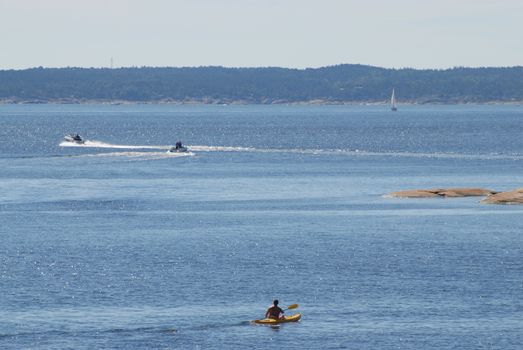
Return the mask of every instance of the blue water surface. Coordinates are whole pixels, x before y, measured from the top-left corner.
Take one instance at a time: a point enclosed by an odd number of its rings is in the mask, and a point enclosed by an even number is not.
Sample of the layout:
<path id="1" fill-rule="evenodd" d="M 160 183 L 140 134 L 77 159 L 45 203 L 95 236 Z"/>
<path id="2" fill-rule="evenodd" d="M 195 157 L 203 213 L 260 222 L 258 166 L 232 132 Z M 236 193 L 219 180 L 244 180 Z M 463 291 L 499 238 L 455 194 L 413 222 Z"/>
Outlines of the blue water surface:
<path id="1" fill-rule="evenodd" d="M 0 105 L 0 349 L 521 349 L 523 345 L 523 207 L 479 204 L 480 198 L 394 199 L 383 195 L 393 191 L 418 188 L 473 187 L 507 190 L 523 187 L 523 106 L 403 106 L 394 114 L 382 106 L 195 106 L 147 105 Z M 260 317 L 275 297 L 284 305 L 299 303 L 302 322 L 274 327 L 250 325 L 249 321 Z M 78 132 L 88 141 L 77 147 L 61 143 L 64 134 Z M 188 154 L 172 154 L 165 151 L 179 139 L 189 146 Z"/>

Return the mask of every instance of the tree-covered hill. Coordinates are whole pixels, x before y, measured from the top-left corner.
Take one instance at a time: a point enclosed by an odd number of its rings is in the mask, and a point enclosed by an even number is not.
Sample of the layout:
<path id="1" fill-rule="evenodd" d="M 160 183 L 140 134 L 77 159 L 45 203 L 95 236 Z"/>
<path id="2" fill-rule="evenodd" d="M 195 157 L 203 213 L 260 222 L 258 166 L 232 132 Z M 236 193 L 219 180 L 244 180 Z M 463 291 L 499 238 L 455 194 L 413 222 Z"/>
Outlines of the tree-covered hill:
<path id="1" fill-rule="evenodd" d="M 188 68 L 153 68 L 149 67 L 108 69 L 104 68 L 38 68 L 22 70 L 0 70 L 0 102 L 75 102 L 98 101 L 232 103 L 284 103 L 307 102 L 340 103 L 361 102 L 382 102 L 389 98 L 392 88 L 396 88 L 397 100 L 418 103 L 457 103 L 503 101 L 523 101 L 523 67 L 497 68 L 458 68 L 442 70 L 389 69 L 360 65 L 339 65 L 313 69 L 200 67 Z"/>

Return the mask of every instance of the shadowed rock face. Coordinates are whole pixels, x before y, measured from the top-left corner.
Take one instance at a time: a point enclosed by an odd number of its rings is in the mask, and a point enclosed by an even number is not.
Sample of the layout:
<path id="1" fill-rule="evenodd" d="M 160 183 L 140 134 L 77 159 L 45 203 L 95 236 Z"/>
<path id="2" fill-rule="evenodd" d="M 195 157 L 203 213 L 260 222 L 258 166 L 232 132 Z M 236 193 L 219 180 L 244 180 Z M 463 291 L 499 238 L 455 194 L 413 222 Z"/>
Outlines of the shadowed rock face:
<path id="1" fill-rule="evenodd" d="M 497 193 L 489 196 L 481 201 L 481 203 L 490 204 L 523 204 L 523 188 L 522 188 L 511 191 Z"/>
<path id="2" fill-rule="evenodd" d="M 480 196 L 489 196 L 498 193 L 487 189 L 477 188 L 450 188 L 448 189 L 429 189 L 409 190 L 394 192 L 389 194 L 394 197 L 409 198 L 419 198 L 442 197 L 457 197 Z"/>

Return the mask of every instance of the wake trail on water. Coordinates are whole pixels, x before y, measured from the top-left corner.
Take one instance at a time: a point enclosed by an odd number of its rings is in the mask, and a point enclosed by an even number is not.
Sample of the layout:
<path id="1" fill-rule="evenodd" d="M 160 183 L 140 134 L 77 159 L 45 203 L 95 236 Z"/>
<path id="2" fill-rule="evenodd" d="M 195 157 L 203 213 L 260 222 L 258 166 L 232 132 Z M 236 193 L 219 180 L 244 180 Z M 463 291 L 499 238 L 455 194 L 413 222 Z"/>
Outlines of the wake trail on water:
<path id="1" fill-rule="evenodd" d="M 354 149 L 316 149 L 294 148 L 290 149 L 243 147 L 219 146 L 192 145 L 187 147 L 192 151 L 205 152 L 243 152 L 266 153 L 291 153 L 309 155 L 335 155 L 358 156 L 391 156 L 398 157 L 421 158 L 461 159 L 495 160 L 493 159 L 523 160 L 523 155 L 517 154 L 475 154 L 453 153 L 444 153 L 440 152 L 430 153 L 425 153 L 394 151 L 369 151 Z"/>
<path id="2" fill-rule="evenodd" d="M 71 156 L 75 158 L 92 157 L 123 157 L 132 158 L 136 160 L 154 160 L 170 158 L 190 157 L 195 155 L 194 153 L 190 152 L 177 153 L 165 152 L 110 152 L 108 153 L 84 154 L 83 155 Z"/>
<path id="3" fill-rule="evenodd" d="M 172 146 L 162 146 L 140 145 L 123 145 L 107 143 L 99 141 L 91 140 L 87 140 L 82 144 L 65 141 L 61 142 L 58 146 L 65 147 L 91 148 L 102 148 L 123 149 L 163 149 L 167 150 Z"/>
<path id="4" fill-rule="evenodd" d="M 355 149 L 317 149 L 295 148 L 267 148 L 228 146 L 198 145 L 187 145 L 189 152 L 184 153 L 134 152 L 105 153 L 93 155 L 83 155 L 86 156 L 121 156 L 136 157 L 145 156 L 172 157 L 193 156 L 195 152 L 229 152 L 252 153 L 284 153 L 320 156 L 324 155 L 355 156 L 385 156 L 415 158 L 450 159 L 491 160 L 523 160 L 523 155 L 519 154 L 474 154 L 437 152 L 431 153 L 421 153 L 405 151 L 370 151 Z M 153 150 L 169 150 L 173 145 L 130 145 L 114 144 L 93 140 L 86 140 L 83 144 L 79 144 L 65 141 L 61 142 L 58 146 L 65 147 L 117 149 L 138 150 L 148 149 Z"/>
<path id="5" fill-rule="evenodd" d="M 109 152 L 77 155 L 71 156 L 75 158 L 90 157 L 122 157 L 133 158 L 137 160 L 153 160 L 169 158 L 188 157 L 196 155 L 192 152 L 166 152 L 173 146 L 167 145 L 130 145 L 114 144 L 93 140 L 86 140 L 81 144 L 64 141 L 59 144 L 59 146 L 64 147 L 89 148 L 117 149 L 128 150 L 162 150 L 162 152 L 153 152 L 149 151 L 143 152 L 136 151 L 116 152 Z"/>

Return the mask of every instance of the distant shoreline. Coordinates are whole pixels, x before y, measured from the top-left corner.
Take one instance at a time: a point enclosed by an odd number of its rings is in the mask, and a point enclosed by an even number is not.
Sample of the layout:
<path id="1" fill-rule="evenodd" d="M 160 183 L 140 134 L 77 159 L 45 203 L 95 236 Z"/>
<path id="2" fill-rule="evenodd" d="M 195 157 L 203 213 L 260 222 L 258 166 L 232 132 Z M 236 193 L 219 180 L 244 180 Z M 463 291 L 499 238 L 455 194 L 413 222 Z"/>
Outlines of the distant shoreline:
<path id="1" fill-rule="evenodd" d="M 117 100 L 67 100 L 63 99 L 51 100 L 22 100 L 0 99 L 0 105 L 38 105 L 42 104 L 61 105 L 139 105 L 147 104 L 154 105 L 257 105 L 331 105 L 349 105 L 388 106 L 389 101 L 341 101 L 323 100 L 319 99 L 303 101 L 291 101 L 281 100 L 261 102 L 244 100 L 216 100 L 210 99 L 196 100 L 149 100 L 139 101 Z M 523 101 L 494 101 L 477 102 L 463 101 L 405 101 L 398 103 L 400 105 L 523 105 Z"/>
<path id="2" fill-rule="evenodd" d="M 493 68 L 457 68 L 446 70 L 387 69 L 361 65 L 337 65 L 327 67 L 300 70 L 274 67 L 254 68 L 199 67 L 191 68 L 154 68 L 150 67 L 111 69 L 57 68 L 39 68 L 16 71 L 0 71 L 0 103 L 37 104 L 42 103 L 65 104 L 174 104 L 244 105 L 248 104 L 269 105 L 373 105 L 389 104 L 393 89 L 399 105 L 450 104 L 523 104 L 523 67 Z"/>

